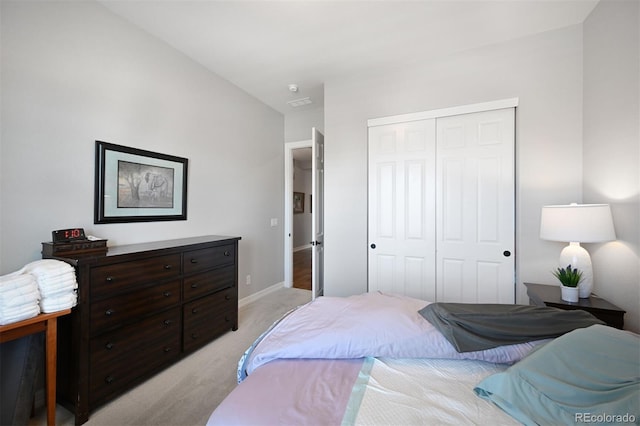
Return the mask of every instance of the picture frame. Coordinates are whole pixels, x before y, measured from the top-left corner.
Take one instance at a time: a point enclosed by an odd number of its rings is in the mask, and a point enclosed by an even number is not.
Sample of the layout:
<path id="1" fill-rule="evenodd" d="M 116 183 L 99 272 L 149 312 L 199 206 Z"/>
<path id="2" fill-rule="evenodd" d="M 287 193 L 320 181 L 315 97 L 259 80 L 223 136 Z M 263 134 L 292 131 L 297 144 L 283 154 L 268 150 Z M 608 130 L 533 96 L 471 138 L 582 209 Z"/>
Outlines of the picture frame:
<path id="1" fill-rule="evenodd" d="M 301 192 L 294 192 L 293 195 L 293 213 L 295 214 L 304 212 L 304 204 L 305 194 Z"/>
<path id="2" fill-rule="evenodd" d="M 100 141 L 96 141 L 95 160 L 94 224 L 162 221 L 187 220 L 187 192 L 188 158 L 179 157 Z"/>

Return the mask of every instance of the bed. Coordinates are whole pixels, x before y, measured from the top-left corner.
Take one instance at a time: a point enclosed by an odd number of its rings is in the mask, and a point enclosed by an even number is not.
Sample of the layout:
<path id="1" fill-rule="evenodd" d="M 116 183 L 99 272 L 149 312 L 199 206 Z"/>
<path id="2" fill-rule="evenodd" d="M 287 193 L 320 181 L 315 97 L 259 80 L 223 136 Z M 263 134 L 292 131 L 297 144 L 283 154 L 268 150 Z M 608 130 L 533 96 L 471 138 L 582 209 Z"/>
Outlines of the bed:
<path id="1" fill-rule="evenodd" d="M 321 297 L 288 313 L 255 341 L 238 362 L 238 385 L 211 414 L 207 425 L 271 425 L 504 424 L 637 423 L 640 418 L 640 335 L 607 327 L 586 312 L 508 305 L 435 304 L 407 297 L 377 292 L 343 298 Z"/>

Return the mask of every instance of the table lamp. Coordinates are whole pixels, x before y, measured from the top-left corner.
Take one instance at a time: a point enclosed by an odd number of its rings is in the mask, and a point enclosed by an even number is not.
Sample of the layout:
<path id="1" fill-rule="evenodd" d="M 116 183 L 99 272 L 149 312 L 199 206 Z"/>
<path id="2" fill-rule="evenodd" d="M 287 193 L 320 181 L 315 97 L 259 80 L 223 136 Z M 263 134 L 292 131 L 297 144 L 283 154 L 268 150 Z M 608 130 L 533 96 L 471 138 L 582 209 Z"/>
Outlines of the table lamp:
<path id="1" fill-rule="evenodd" d="M 541 215 L 540 238 L 544 240 L 568 242 L 569 244 L 562 250 L 559 260 L 559 265 L 562 269 L 569 265 L 582 271 L 583 277 L 579 285 L 579 298 L 589 298 L 593 285 L 593 276 L 591 259 L 587 250 L 580 246 L 580 243 L 591 243 L 611 241 L 616 238 L 609 204 L 579 204 L 573 203 L 569 205 L 555 205 L 543 206 Z"/>

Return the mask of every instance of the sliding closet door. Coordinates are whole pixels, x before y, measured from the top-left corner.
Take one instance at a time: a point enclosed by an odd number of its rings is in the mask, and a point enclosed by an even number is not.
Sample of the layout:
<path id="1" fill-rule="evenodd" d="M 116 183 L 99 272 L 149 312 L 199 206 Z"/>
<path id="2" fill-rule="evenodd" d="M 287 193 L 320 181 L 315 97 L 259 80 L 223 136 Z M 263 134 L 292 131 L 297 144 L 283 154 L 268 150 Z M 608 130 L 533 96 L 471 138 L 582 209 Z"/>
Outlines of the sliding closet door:
<path id="1" fill-rule="evenodd" d="M 515 108 L 504 109 L 442 118 L 437 119 L 437 176 L 436 180 L 437 278 L 437 300 L 447 302 L 486 303 L 515 303 L 514 264 L 515 225 L 515 189 L 514 166 L 515 134 Z"/>
<path id="2" fill-rule="evenodd" d="M 370 127 L 369 132 L 369 214 L 368 232 L 369 236 L 368 277 L 369 290 L 400 294 L 427 300 L 435 300 L 435 140 L 435 119 L 422 121 Z"/>

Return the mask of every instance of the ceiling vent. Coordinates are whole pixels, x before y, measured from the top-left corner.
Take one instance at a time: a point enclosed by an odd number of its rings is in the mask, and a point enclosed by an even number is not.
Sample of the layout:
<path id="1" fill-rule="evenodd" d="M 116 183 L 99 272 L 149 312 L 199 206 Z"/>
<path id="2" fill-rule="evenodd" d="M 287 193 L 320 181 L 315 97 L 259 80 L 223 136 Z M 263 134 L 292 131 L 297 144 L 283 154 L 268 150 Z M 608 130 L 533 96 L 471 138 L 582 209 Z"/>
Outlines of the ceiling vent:
<path id="1" fill-rule="evenodd" d="M 311 104 L 312 102 L 309 97 L 304 97 L 306 98 L 302 98 L 294 100 L 288 101 L 287 104 L 292 107 L 295 108 L 305 105 Z"/>

